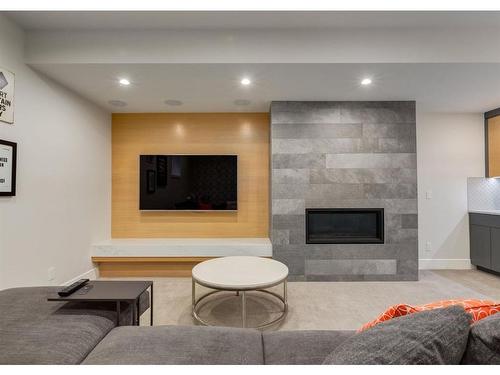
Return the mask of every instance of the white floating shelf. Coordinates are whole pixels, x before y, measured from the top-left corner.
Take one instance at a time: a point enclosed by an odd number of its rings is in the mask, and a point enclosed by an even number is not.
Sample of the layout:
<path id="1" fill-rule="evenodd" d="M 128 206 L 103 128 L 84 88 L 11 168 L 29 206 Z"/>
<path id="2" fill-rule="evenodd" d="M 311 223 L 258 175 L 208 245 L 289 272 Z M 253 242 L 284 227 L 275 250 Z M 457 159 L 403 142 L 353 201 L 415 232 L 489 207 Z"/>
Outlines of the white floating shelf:
<path id="1" fill-rule="evenodd" d="M 92 245 L 92 257 L 207 257 L 230 256 L 263 256 L 268 257 L 272 256 L 272 246 L 269 238 L 170 238 L 166 239 L 115 239 L 97 243 Z"/>

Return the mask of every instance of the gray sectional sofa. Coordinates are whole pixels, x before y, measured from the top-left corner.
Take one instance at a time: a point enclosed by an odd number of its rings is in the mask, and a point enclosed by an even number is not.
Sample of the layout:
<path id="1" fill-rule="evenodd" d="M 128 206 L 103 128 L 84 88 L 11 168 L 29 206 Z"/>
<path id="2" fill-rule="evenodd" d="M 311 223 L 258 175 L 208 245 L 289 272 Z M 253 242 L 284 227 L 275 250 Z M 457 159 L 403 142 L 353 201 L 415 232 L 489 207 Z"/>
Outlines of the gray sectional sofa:
<path id="1" fill-rule="evenodd" d="M 36 287 L 32 288 L 17 288 L 0 291 L 0 364 L 258 364 L 322 364 L 331 353 L 348 345 L 358 335 L 353 331 L 285 331 L 265 332 L 249 329 L 189 326 L 127 326 L 130 321 L 130 306 L 124 306 L 121 316 L 123 326 L 116 327 L 114 304 L 82 304 L 47 302 L 47 296 L 58 290 L 54 287 Z M 493 337 L 489 343 L 482 337 L 473 337 L 474 324 L 470 335 L 466 317 L 466 334 L 462 344 L 465 352 L 465 343 L 470 342 L 464 357 L 468 356 L 468 363 L 478 363 L 477 357 L 485 363 L 500 363 L 500 345 L 498 337 Z M 487 326 L 475 331 L 482 332 L 500 331 L 500 315 L 488 318 Z M 141 297 L 141 312 L 148 308 L 148 295 Z M 477 355 L 473 350 L 480 350 L 483 357 Z M 429 353 L 429 347 L 424 344 L 423 350 Z M 401 332 L 399 327 L 393 327 L 397 332 Z M 449 342 L 442 346 L 449 347 Z"/>
<path id="2" fill-rule="evenodd" d="M 349 336 L 354 335 L 354 331 L 307 331 L 262 333 L 256 330 L 218 327 L 176 326 L 130 327 L 130 307 L 126 305 L 121 313 L 121 327 L 116 327 L 115 305 L 99 303 L 70 303 L 48 302 L 47 297 L 53 295 L 60 288 L 54 287 L 9 288 L 0 292 L 0 364 L 265 364 L 320 364 L 333 349 Z M 147 295 L 141 298 L 141 313 L 149 307 Z"/>
<path id="3" fill-rule="evenodd" d="M 47 298 L 54 295 L 60 288 L 56 287 L 30 287 L 26 288 L 16 288 L 0 291 L 0 364 L 80 364 L 94 348 L 116 325 L 115 303 L 78 303 L 48 302 Z M 132 311 L 129 305 L 124 304 L 121 311 L 120 324 L 130 324 Z M 145 311 L 148 307 L 149 296 L 145 294 L 140 300 L 140 311 Z"/>

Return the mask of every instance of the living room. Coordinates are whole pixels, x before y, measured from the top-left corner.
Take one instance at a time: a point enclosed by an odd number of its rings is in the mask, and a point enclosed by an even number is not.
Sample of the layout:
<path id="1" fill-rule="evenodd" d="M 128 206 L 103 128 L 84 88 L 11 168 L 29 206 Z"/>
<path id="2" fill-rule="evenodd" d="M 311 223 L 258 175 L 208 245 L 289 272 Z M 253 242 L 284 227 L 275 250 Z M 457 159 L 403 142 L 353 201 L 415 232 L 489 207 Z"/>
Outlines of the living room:
<path id="1" fill-rule="evenodd" d="M 491 5 L 465 12 L 419 4 L 415 11 L 393 8 L 333 9 L 325 4 L 306 10 L 267 4 L 241 10 L 230 6 L 209 11 L 204 7 L 121 9 L 95 3 L 70 10 L 56 3 L 43 12 L 38 6 L 0 7 L 0 284 L 0 364 L 275 365 L 500 364 L 500 239 L 500 55 L 490 36 L 500 33 L 500 12 Z"/>

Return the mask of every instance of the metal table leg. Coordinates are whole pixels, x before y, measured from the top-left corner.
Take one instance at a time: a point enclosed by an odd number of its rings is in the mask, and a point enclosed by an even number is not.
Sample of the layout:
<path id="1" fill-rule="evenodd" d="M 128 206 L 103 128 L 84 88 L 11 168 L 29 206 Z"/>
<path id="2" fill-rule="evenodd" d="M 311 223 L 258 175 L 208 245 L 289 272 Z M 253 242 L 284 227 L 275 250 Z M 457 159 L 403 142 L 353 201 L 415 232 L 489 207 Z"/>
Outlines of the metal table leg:
<path id="1" fill-rule="evenodd" d="M 284 290 L 283 291 L 284 305 L 287 305 L 287 280 L 285 279 L 283 283 Z"/>
<path id="2" fill-rule="evenodd" d="M 246 326 L 246 293 L 245 291 L 241 291 L 242 301 L 242 327 L 245 328 Z"/>
<path id="3" fill-rule="evenodd" d="M 150 289 L 151 289 L 150 302 L 150 325 L 153 326 L 153 284 L 152 282 Z"/>
<path id="4" fill-rule="evenodd" d="M 137 313 L 136 308 L 137 310 L 137 305 L 136 300 L 132 300 L 134 301 L 130 301 L 131 310 L 132 320 L 132 325 L 135 326 L 137 322 Z"/>
<path id="5" fill-rule="evenodd" d="M 192 280 L 192 310 L 194 314 L 196 302 L 196 287 L 194 277 Z"/>
<path id="6" fill-rule="evenodd" d="M 140 325 L 140 297 L 138 297 L 135 303 L 135 325 L 138 326 Z"/>
<path id="7" fill-rule="evenodd" d="M 116 317 L 117 321 L 116 322 L 116 326 L 120 326 L 120 301 L 116 301 Z"/>

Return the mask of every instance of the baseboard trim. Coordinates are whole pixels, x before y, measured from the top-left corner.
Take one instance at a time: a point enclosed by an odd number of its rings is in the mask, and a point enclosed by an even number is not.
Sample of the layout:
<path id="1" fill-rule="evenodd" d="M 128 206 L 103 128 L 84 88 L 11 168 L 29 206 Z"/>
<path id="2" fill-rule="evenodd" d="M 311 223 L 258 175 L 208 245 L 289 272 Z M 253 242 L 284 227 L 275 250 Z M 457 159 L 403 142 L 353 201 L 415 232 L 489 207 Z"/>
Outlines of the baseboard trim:
<path id="1" fill-rule="evenodd" d="M 472 269 L 473 267 L 471 263 L 470 259 L 419 259 L 419 269 L 424 270 L 450 269 L 465 270 Z"/>
<path id="2" fill-rule="evenodd" d="M 87 279 L 94 280 L 98 278 L 99 276 L 99 271 L 97 267 L 95 267 L 79 275 L 64 283 L 63 285 L 69 285 L 81 279 Z"/>

